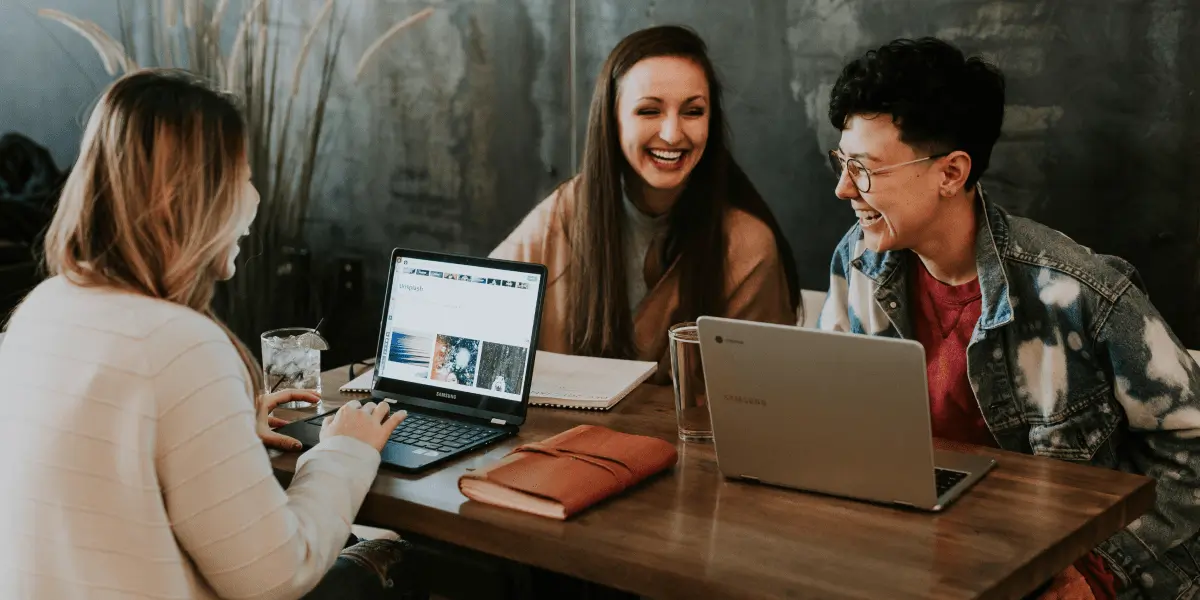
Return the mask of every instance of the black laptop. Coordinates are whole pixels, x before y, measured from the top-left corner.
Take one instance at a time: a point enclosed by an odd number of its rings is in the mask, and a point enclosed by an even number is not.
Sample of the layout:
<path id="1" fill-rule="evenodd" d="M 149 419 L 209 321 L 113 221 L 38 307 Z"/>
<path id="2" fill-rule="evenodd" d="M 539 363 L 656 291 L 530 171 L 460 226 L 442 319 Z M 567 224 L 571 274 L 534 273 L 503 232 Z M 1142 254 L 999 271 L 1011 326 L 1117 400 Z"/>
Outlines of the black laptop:
<path id="1" fill-rule="evenodd" d="M 409 413 L 382 452 L 382 464 L 413 473 L 514 435 L 526 417 L 546 281 L 546 268 L 542 265 L 401 249 L 393 250 L 372 385 L 372 399 L 392 403 L 392 410 L 405 410 Z M 323 414 L 279 428 L 280 432 L 300 440 L 306 448 L 317 444 Z"/>

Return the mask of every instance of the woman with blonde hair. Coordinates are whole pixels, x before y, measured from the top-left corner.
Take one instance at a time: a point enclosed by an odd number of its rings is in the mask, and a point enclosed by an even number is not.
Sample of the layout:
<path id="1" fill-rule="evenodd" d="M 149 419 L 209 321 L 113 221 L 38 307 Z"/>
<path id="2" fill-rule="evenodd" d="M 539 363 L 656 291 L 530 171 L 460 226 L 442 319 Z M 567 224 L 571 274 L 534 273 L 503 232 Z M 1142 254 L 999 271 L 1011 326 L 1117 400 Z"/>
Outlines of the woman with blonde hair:
<path id="1" fill-rule="evenodd" d="M 297 390 L 261 395 L 261 374 L 251 354 L 213 314 L 210 305 L 216 281 L 233 277 L 239 241 L 255 217 L 259 197 L 250 182 L 245 123 L 233 99 L 183 71 L 152 70 L 133 73 L 114 83 L 102 96 L 87 125 L 77 163 L 66 184 L 44 243 L 49 278 L 34 289 L 12 316 L 0 354 L 0 386 L 9 396 L 0 431 L 0 488 L 0 598 L 254 598 L 383 597 L 400 554 L 400 542 L 369 542 L 344 550 L 355 515 L 376 474 L 382 446 L 404 415 L 383 405 L 348 403 L 322 425 L 320 445 L 299 457 L 293 482 L 286 493 L 275 479 L 263 442 L 286 447 L 296 442 L 270 431 L 267 414 L 282 401 L 317 398 Z"/>

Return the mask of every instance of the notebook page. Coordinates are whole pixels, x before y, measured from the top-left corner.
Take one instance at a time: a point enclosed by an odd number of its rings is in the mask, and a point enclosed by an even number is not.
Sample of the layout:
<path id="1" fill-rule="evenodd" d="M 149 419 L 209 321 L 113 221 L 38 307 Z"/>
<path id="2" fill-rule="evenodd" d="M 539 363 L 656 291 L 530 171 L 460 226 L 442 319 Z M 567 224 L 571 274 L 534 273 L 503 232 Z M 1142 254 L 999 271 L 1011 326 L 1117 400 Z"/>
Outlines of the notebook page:
<path id="1" fill-rule="evenodd" d="M 373 383 L 374 368 L 365 368 L 367 369 L 353 380 L 341 386 L 338 391 L 365 390 L 371 390 Z"/>
<path id="2" fill-rule="evenodd" d="M 530 396 L 534 397 L 606 403 L 625 393 L 637 383 L 645 379 L 648 373 L 657 368 L 657 363 L 563 355 L 538 350 Z"/>

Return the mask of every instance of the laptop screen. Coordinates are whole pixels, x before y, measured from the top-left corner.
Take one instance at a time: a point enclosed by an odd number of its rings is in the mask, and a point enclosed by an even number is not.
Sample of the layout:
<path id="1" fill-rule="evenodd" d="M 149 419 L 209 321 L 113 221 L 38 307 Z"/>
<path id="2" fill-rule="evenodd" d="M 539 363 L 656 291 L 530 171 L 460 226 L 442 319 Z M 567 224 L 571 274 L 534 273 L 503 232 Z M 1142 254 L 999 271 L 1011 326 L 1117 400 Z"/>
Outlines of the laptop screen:
<path id="1" fill-rule="evenodd" d="M 544 266 L 399 251 L 394 253 L 377 360 L 376 388 L 444 404 L 507 414 L 524 414 L 522 399 L 527 399 L 544 283 Z"/>

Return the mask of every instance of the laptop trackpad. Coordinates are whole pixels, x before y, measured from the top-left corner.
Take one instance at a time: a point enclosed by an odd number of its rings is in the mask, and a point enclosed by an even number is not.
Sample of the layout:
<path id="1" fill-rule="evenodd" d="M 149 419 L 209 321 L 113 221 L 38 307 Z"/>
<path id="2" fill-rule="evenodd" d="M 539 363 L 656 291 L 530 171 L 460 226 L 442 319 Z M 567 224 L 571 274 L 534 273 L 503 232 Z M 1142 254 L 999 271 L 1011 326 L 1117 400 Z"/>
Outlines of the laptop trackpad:
<path id="1" fill-rule="evenodd" d="M 382 462 L 389 463 L 402 467 L 416 468 L 439 458 L 443 454 L 436 451 L 391 441 L 386 445 L 381 453 Z M 300 440 L 307 449 L 319 444 L 320 420 L 306 420 L 289 424 L 285 429 L 281 428 L 280 433 L 293 436 Z"/>
<path id="2" fill-rule="evenodd" d="M 405 468 L 416 468 L 433 461 L 442 456 L 440 452 L 392 441 L 386 444 L 381 454 L 381 461 Z"/>
<path id="3" fill-rule="evenodd" d="M 307 420 L 290 423 L 277 430 L 280 434 L 287 435 L 295 438 L 301 442 L 305 448 L 310 448 L 318 444 L 320 440 L 320 421 L 315 422 Z"/>

